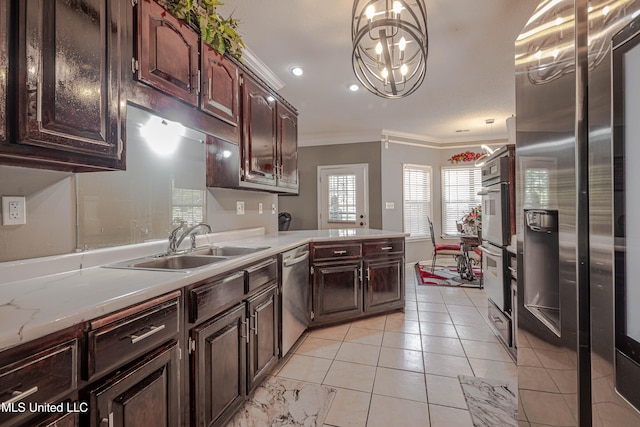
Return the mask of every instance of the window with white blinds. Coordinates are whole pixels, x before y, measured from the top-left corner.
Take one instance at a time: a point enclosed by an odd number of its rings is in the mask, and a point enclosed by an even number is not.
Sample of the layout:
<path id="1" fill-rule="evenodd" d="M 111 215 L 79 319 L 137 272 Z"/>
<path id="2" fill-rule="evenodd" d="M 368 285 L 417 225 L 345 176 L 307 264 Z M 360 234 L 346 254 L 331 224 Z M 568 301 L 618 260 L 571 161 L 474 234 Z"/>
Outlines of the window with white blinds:
<path id="1" fill-rule="evenodd" d="M 432 172 L 430 166 L 407 164 L 403 164 L 403 201 L 404 223 L 404 232 L 410 233 L 410 238 L 425 237 L 430 235 L 428 217 L 432 217 Z"/>
<path id="2" fill-rule="evenodd" d="M 481 197 L 477 194 L 481 189 L 481 169 L 473 166 L 468 167 L 442 167 L 442 231 L 443 235 L 455 235 L 458 233 L 456 225 L 456 221 L 458 221 L 473 208 L 481 204 Z"/>

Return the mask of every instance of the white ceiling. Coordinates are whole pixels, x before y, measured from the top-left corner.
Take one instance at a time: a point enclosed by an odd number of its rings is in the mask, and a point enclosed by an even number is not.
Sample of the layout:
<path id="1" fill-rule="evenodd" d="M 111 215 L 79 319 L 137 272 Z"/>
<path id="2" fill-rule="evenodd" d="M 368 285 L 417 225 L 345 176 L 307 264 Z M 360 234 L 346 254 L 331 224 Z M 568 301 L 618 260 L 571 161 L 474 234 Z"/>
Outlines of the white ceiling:
<path id="1" fill-rule="evenodd" d="M 363 90 L 353 93 L 348 90 L 349 84 L 357 82 L 351 66 L 351 15 L 353 2 L 349 0 L 229 0 L 217 11 L 224 16 L 231 14 L 240 20 L 239 30 L 247 46 L 286 85 L 278 92 L 299 110 L 299 141 L 301 146 L 321 144 L 380 140 L 383 130 L 407 135 L 412 139 L 444 144 L 465 141 L 503 139 L 507 137 L 505 119 L 515 113 L 514 41 L 540 0 L 426 0 L 429 40 L 429 52 L 426 77 L 421 87 L 407 98 L 387 100 Z M 295 64 L 304 68 L 304 76 L 295 78 L 289 71 Z M 485 119 L 494 118 L 494 125 L 486 125 Z M 460 134 L 458 129 L 470 129 Z"/>

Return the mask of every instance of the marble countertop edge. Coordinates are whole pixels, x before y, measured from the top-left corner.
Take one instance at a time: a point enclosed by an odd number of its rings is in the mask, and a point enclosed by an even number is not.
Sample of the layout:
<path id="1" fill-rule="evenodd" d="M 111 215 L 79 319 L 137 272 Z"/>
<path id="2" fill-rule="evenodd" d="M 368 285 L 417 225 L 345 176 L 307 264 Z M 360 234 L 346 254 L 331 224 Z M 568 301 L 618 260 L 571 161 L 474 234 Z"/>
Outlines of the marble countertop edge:
<path id="1" fill-rule="evenodd" d="M 263 229 L 252 229 L 239 234 L 229 233 L 199 236 L 198 245 L 209 244 L 226 244 L 270 247 L 259 252 L 234 258 L 202 268 L 182 272 L 105 268 L 104 265 L 154 254 L 166 249 L 165 242 L 155 242 L 97 251 L 102 253 L 72 254 L 10 262 L 0 264 L 0 351 L 102 316 L 184 287 L 225 273 L 310 242 L 316 242 L 406 237 L 406 233 L 381 230 L 359 230 L 355 233 L 339 232 L 332 230 L 311 230 L 293 231 L 265 234 Z"/>

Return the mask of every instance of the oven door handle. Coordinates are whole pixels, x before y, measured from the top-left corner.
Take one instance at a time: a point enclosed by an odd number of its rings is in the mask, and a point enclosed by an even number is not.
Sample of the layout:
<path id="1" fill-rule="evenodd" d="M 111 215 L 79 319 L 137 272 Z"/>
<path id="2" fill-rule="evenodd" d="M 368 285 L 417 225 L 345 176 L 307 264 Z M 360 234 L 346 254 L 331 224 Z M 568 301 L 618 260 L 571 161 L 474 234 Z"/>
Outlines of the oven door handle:
<path id="1" fill-rule="evenodd" d="M 478 247 L 482 252 L 494 257 L 499 257 L 502 255 L 498 252 L 494 252 L 490 249 L 487 247 L 483 245 L 478 246 Z"/>
<path id="2" fill-rule="evenodd" d="M 478 192 L 477 194 L 482 196 L 483 195 L 488 195 L 491 193 L 500 193 L 502 189 L 498 188 L 492 188 L 494 189 L 486 188 L 488 189 L 484 189 Z"/>

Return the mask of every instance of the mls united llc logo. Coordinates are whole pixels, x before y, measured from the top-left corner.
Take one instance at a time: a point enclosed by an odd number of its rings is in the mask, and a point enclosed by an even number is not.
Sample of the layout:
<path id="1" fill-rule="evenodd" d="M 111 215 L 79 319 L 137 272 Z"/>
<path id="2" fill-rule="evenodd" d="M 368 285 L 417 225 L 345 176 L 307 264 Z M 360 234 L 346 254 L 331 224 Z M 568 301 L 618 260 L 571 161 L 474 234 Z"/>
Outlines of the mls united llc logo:
<path id="1" fill-rule="evenodd" d="M 57 404 L 28 402 L 30 403 L 23 402 L 1 402 L 0 411 L 4 413 L 22 413 L 26 412 L 37 413 L 67 413 L 71 412 L 84 413 L 88 412 L 89 406 L 87 402 L 62 402 Z"/>

